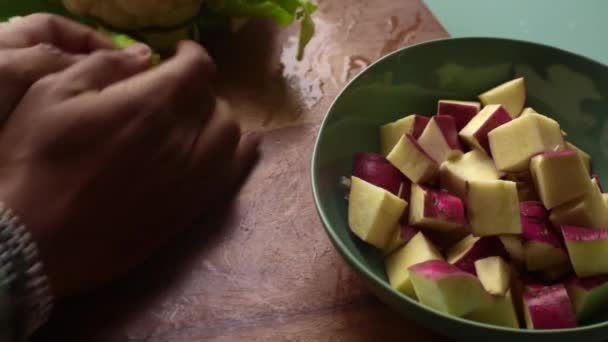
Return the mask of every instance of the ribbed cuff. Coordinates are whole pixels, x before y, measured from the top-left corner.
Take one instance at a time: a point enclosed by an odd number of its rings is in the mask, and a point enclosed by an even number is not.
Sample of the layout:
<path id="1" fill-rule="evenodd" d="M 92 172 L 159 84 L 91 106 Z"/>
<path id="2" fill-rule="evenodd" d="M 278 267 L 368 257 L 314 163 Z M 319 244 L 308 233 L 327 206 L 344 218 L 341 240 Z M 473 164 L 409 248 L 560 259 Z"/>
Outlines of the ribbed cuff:
<path id="1" fill-rule="evenodd" d="M 11 211 L 0 204 L 0 271 L 4 275 L 12 308 L 11 308 L 14 326 L 13 335 L 18 339 L 29 336 L 43 324 L 47 321 L 53 304 L 53 298 L 49 284 L 48 278 L 44 272 L 42 263 L 39 258 L 38 250 L 36 245 L 27 229 Z"/>

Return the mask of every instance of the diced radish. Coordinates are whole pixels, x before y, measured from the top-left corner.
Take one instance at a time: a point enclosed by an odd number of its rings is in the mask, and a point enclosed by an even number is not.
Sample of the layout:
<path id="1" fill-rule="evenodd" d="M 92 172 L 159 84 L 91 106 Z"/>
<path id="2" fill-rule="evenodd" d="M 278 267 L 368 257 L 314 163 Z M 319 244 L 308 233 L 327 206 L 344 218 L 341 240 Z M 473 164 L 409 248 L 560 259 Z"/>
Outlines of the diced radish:
<path id="1" fill-rule="evenodd" d="M 440 164 L 452 157 L 462 154 L 462 148 L 460 144 L 454 118 L 450 116 L 435 116 L 430 120 L 422 134 L 418 139 L 419 145 L 436 161 Z"/>
<path id="2" fill-rule="evenodd" d="M 469 235 L 450 248 L 446 255 L 446 260 L 460 269 L 472 274 L 476 274 L 475 265 L 475 261 L 493 256 L 507 257 L 507 254 L 499 238 L 494 236 L 482 237 L 476 237 L 472 235 Z"/>
<path id="3" fill-rule="evenodd" d="M 440 100 L 438 103 L 437 115 L 448 115 L 454 117 L 456 124 L 457 129 L 460 130 L 465 127 L 476 114 L 480 111 L 481 107 L 479 102 L 462 101 L 448 100 Z"/>
<path id="4" fill-rule="evenodd" d="M 429 120 L 429 118 L 421 115 L 410 115 L 401 119 L 382 126 L 380 130 L 381 149 L 383 155 L 388 155 L 393 148 L 401 138 L 403 135 L 410 134 L 416 139 L 421 135 Z"/>
<path id="5" fill-rule="evenodd" d="M 479 308 L 470 314 L 466 316 L 466 318 L 483 323 L 491 324 L 513 328 L 519 328 L 519 322 L 517 314 L 517 310 L 512 293 L 512 290 L 508 290 L 504 296 L 492 296 L 489 304 Z"/>
<path id="6" fill-rule="evenodd" d="M 398 196 L 399 194 L 399 190 L 404 178 L 400 171 L 396 168 L 382 155 L 371 153 L 356 153 L 353 163 L 353 175 L 361 179 L 384 189 Z"/>
<path id="7" fill-rule="evenodd" d="M 524 295 L 524 301 L 527 327 L 530 329 L 563 329 L 576 327 L 576 320 L 572 306 L 566 290 L 562 284 L 543 287 L 527 291 Z"/>
<path id="8" fill-rule="evenodd" d="M 451 247 L 455 244 L 460 241 L 471 233 L 467 227 L 461 227 L 447 231 L 441 231 L 426 229 L 424 231 L 425 236 L 440 250 L 443 251 Z"/>
<path id="9" fill-rule="evenodd" d="M 474 264 L 477 276 L 488 293 L 498 296 L 504 296 L 510 287 L 511 281 L 511 277 L 510 266 L 500 257 L 494 256 L 477 260 Z"/>
<path id="10" fill-rule="evenodd" d="M 572 265 L 578 277 L 589 277 L 604 274 L 608 274 L 608 230 L 569 226 L 562 226 L 561 229 Z"/>
<path id="11" fill-rule="evenodd" d="M 524 107 L 526 99 L 526 90 L 524 78 L 522 77 L 504 83 L 479 95 L 479 98 L 484 105 L 496 104 L 500 104 L 504 106 L 512 118 L 517 118 L 521 113 Z"/>
<path id="12" fill-rule="evenodd" d="M 389 192 L 357 177 L 353 176 L 351 179 L 351 187 L 349 197 L 348 218 L 350 227 L 353 233 L 366 242 L 371 244 L 380 249 L 385 248 L 392 233 L 407 204 L 406 202 Z"/>
<path id="13" fill-rule="evenodd" d="M 589 319 L 595 314 L 605 307 L 608 303 L 608 275 L 603 275 L 587 278 L 582 278 L 570 277 L 565 283 L 568 293 L 573 305 L 576 316 L 579 321 L 583 321 Z"/>
<path id="14" fill-rule="evenodd" d="M 591 182 L 590 191 L 583 196 L 563 204 L 553 209 L 550 214 L 550 220 L 554 226 L 570 225 L 588 227 L 595 227 L 608 229 L 608 203 L 604 202 L 604 197 L 596 184 L 596 180 L 592 178 Z"/>
<path id="15" fill-rule="evenodd" d="M 518 195 L 516 186 L 514 182 L 499 180 L 487 181 L 473 180 L 468 182 L 466 203 L 467 207 L 467 212 L 471 228 L 473 234 L 479 236 L 499 235 L 508 234 L 521 234 L 520 213 Z"/>
<path id="16" fill-rule="evenodd" d="M 506 174 L 504 178 L 507 180 L 515 182 L 517 187 L 519 202 L 535 201 L 540 201 L 540 198 L 537 193 L 534 184 L 532 177 L 531 172 L 527 171 L 522 171 L 524 172 L 510 173 Z"/>
<path id="17" fill-rule="evenodd" d="M 513 120 L 502 125 L 491 131 L 488 135 L 489 143 L 491 152 L 498 170 L 510 172 L 520 172 L 528 170 L 530 158 L 539 153 L 563 149 L 564 143 L 559 124 L 555 121 L 547 117 L 537 114 L 530 114 Z"/>
<path id="18" fill-rule="evenodd" d="M 490 295 L 484 290 L 479 280 L 474 276 L 468 273 L 462 271 L 456 267 L 440 260 L 431 260 L 409 267 L 410 276 L 416 295 L 421 303 L 443 312 L 457 316 L 464 316 L 489 303 L 491 299 Z"/>
<path id="19" fill-rule="evenodd" d="M 521 216 L 533 221 L 541 223 L 548 222 L 549 217 L 549 213 L 542 203 L 538 201 L 528 201 L 520 203 L 520 210 Z"/>
<path id="20" fill-rule="evenodd" d="M 419 231 L 407 244 L 387 257 L 386 262 L 386 269 L 391 286 L 397 290 L 411 297 L 415 297 L 415 293 L 410 278 L 408 268 L 413 265 L 430 260 L 443 260 L 441 254 L 431 242 Z"/>
<path id="21" fill-rule="evenodd" d="M 406 176 L 410 180 L 414 183 L 424 183 L 434 179 L 439 170 L 439 164 L 422 148 L 414 137 L 408 134 L 400 139 L 388 155 L 387 159 Z"/>
<path id="22" fill-rule="evenodd" d="M 521 217 L 523 227 L 522 236 L 524 243 L 524 253 L 527 269 L 531 271 L 538 271 L 554 267 L 568 262 L 568 255 L 561 240 L 549 227 L 547 223 L 539 223 L 526 217 Z"/>
<path id="23" fill-rule="evenodd" d="M 490 155 L 490 147 L 488 137 L 489 133 L 496 128 L 512 120 L 511 118 L 501 105 L 488 105 L 483 109 L 460 131 L 459 135 L 471 148 L 483 150 Z"/>
<path id="24" fill-rule="evenodd" d="M 461 199 L 446 192 L 434 191 L 412 183 L 411 207 L 409 223 L 414 226 L 432 230 L 449 231 L 466 225 L 466 220 L 463 203 Z"/>
<path id="25" fill-rule="evenodd" d="M 388 242 L 385 249 L 383 251 L 385 255 L 387 255 L 406 244 L 418 233 L 418 230 L 410 226 L 400 226 L 395 229 Z"/>
<path id="26" fill-rule="evenodd" d="M 534 181 L 541 199 L 546 208 L 551 209 L 572 200 L 584 195 L 589 192 L 591 183 L 589 177 L 582 160 L 575 150 L 563 150 L 554 152 L 545 152 L 532 158 L 530 165 Z"/>
<path id="27" fill-rule="evenodd" d="M 496 169 L 492 160 L 483 152 L 479 150 L 472 150 L 459 157 L 452 158 L 444 162 L 440 168 L 440 187 L 463 199 L 466 197 L 466 182 L 474 180 L 495 180 L 499 179 L 501 175 Z"/>
<path id="28" fill-rule="evenodd" d="M 583 161 L 583 162 L 588 173 L 591 173 L 591 159 L 590 155 L 570 142 L 565 142 L 565 148 L 567 149 L 571 149 L 576 150 L 579 155 Z"/>

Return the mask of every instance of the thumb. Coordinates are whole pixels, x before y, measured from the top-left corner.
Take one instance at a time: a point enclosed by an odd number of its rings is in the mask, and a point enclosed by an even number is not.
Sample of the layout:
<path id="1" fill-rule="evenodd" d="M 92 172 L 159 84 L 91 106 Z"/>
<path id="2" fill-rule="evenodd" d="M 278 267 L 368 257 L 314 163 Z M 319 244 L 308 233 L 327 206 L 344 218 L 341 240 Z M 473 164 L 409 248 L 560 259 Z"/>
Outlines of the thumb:
<path id="1" fill-rule="evenodd" d="M 1 89 L 0 94 L 0 120 L 3 120 L 13 109 L 27 91 L 31 85 L 39 79 L 51 74 L 66 69 L 83 57 L 67 53 L 49 44 L 39 44 L 31 47 L 19 49 L 9 49 L 1 51 L 2 57 L 0 60 L 0 78 L 3 84 L 10 85 Z"/>

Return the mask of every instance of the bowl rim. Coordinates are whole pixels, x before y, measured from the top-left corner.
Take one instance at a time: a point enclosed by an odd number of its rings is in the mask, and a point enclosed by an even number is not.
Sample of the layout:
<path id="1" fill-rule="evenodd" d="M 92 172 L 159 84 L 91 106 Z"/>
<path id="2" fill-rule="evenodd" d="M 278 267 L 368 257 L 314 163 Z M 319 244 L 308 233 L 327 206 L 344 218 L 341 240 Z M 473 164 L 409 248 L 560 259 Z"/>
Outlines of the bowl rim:
<path id="1" fill-rule="evenodd" d="M 584 325 L 579 327 L 562 329 L 538 329 L 512 328 L 479 322 L 447 314 L 422 304 L 395 290 L 385 281 L 370 271 L 360 263 L 339 238 L 336 232 L 332 229 L 325 209 L 321 207 L 319 190 L 316 182 L 318 165 L 319 143 L 326 128 L 328 117 L 344 93 L 348 89 L 371 68 L 409 49 L 455 41 L 499 41 L 513 43 L 534 45 L 539 47 L 552 49 L 584 60 L 585 61 L 608 69 L 608 65 L 583 55 L 557 47 L 545 44 L 519 39 L 477 36 L 468 37 L 453 37 L 433 39 L 401 48 L 379 58 L 364 69 L 343 87 L 332 102 L 325 114 L 316 137 L 310 164 L 311 170 L 311 181 L 314 204 L 324 229 L 334 246 L 346 261 L 359 275 L 364 277 L 369 282 L 375 284 L 399 299 L 437 316 L 482 329 L 488 329 L 508 333 L 514 333 L 534 335 L 541 335 L 567 333 L 578 333 L 587 332 L 601 328 L 608 328 L 608 320 L 598 323 Z"/>

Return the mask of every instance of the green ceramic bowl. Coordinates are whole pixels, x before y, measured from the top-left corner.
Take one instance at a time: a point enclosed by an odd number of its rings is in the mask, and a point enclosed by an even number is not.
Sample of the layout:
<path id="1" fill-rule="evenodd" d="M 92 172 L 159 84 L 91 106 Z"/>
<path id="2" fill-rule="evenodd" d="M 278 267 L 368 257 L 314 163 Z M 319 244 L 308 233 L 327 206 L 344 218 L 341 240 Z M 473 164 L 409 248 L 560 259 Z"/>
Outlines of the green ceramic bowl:
<path id="1" fill-rule="evenodd" d="M 347 220 L 347 207 L 339 181 L 341 176 L 350 175 L 352 156 L 359 151 L 379 152 L 379 129 L 380 125 L 412 113 L 431 115 L 435 113 L 437 101 L 442 98 L 472 100 L 482 91 L 519 76 L 525 76 L 527 85 L 528 104 L 540 112 L 557 119 L 568 134 L 568 139 L 592 155 L 594 173 L 606 176 L 608 168 L 608 67 L 578 55 L 551 47 L 514 40 L 482 38 L 464 38 L 433 41 L 406 48 L 385 57 L 368 68 L 353 80 L 342 92 L 331 107 L 320 129 L 312 160 L 312 182 L 315 202 L 321 219 L 332 242 L 346 260 L 362 277 L 377 296 L 400 312 L 441 334 L 462 340 L 531 341 L 546 337 L 552 341 L 601 340 L 608 337 L 608 311 L 574 329 L 554 330 L 518 330 L 483 324 L 447 315 L 424 306 L 392 289 L 388 283 L 381 255 L 360 241 L 350 233 Z"/>

